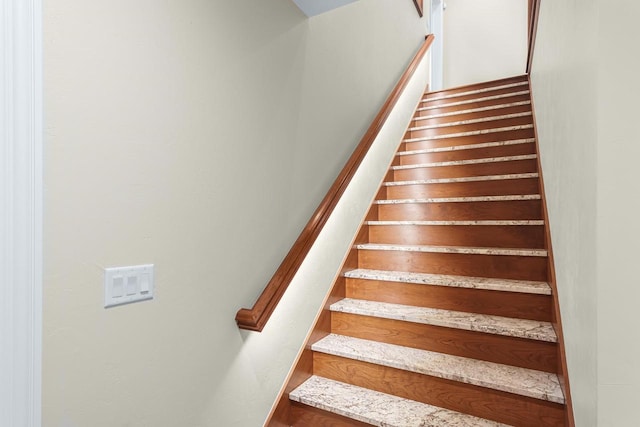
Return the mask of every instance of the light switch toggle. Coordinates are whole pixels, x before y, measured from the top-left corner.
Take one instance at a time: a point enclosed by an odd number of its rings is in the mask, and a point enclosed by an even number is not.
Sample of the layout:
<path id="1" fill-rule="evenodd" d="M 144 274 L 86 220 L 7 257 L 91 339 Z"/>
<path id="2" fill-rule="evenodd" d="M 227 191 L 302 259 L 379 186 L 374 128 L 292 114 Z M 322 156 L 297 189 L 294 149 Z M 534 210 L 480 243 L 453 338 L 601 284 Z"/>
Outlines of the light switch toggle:
<path id="1" fill-rule="evenodd" d="M 134 295 L 138 293 L 138 276 L 136 275 L 129 275 L 131 276 L 127 276 L 127 295 L 129 296 Z"/>
<path id="2" fill-rule="evenodd" d="M 119 298 L 123 296 L 124 294 L 124 277 L 119 275 L 113 277 L 113 297 L 115 298 Z"/>
<path id="3" fill-rule="evenodd" d="M 154 294 L 154 264 L 143 265 L 124 267 L 106 268 L 104 278 L 104 308 L 152 299 Z"/>
<path id="4" fill-rule="evenodd" d="M 142 273 L 140 277 L 140 293 L 142 294 L 146 294 L 150 292 L 150 275 L 147 273 Z"/>

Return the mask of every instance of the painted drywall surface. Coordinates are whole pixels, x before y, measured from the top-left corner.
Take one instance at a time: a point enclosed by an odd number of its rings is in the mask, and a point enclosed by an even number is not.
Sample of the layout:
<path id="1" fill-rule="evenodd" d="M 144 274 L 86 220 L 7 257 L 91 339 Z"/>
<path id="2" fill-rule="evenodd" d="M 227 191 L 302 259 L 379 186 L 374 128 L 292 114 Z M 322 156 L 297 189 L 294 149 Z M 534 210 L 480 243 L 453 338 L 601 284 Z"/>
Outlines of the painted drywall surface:
<path id="1" fill-rule="evenodd" d="M 592 46 L 596 40 L 596 16 L 595 0 L 578 3 L 546 1 L 541 3 L 538 32 L 531 79 L 539 137 L 540 151 L 548 208 L 563 327 L 576 424 L 583 427 L 596 426 L 596 363 L 597 331 L 596 227 L 597 221 L 596 190 L 598 175 L 596 158 L 597 150 L 597 92 L 595 83 L 597 76 L 596 53 Z"/>
<path id="2" fill-rule="evenodd" d="M 299 111 L 296 143 L 291 154 L 293 174 L 298 178 L 289 182 L 291 193 L 295 201 L 293 209 L 302 211 L 306 220 L 340 171 L 355 146 L 343 141 L 359 141 L 382 105 L 411 58 L 424 39 L 424 20 L 419 20 L 415 7 L 411 1 L 407 1 L 409 7 L 399 5 L 397 1 L 378 1 L 372 2 L 357 2 L 309 19 L 305 43 L 304 74 L 301 91 L 301 98 L 305 103 Z M 392 78 L 388 79 L 390 64 L 402 64 Z M 376 105 L 362 114 L 364 105 Z M 344 70 L 354 74 L 349 79 Z M 378 88 L 379 82 L 384 82 L 384 88 Z"/>
<path id="3" fill-rule="evenodd" d="M 229 375 L 220 383 L 216 394 L 212 397 L 205 417 L 207 425 L 216 425 L 219 412 L 232 410 L 238 426 L 255 424 L 241 415 L 246 405 L 228 395 L 228 391 L 238 388 L 237 380 L 246 376 L 246 369 L 254 370 L 258 376 L 271 376 L 281 374 L 294 365 L 288 360 L 276 357 L 284 346 L 296 345 L 298 340 L 292 340 L 287 334 L 273 334 L 278 331 L 302 332 L 299 324 L 312 324 L 320 306 L 318 302 L 323 301 L 327 294 L 328 287 L 335 279 L 337 269 L 353 242 L 353 238 L 373 199 L 387 171 L 394 154 L 428 82 L 429 60 L 425 58 L 397 103 L 397 108 L 392 112 L 344 194 L 283 298 L 262 334 L 244 333 L 245 341 L 240 356 L 233 365 Z M 285 362 L 275 370 L 273 362 L 278 360 Z M 275 399 L 262 399 L 267 403 Z"/>
<path id="4" fill-rule="evenodd" d="M 640 237 L 640 224 L 638 220 L 640 186 L 637 174 L 637 160 L 640 156 L 640 146 L 638 136 L 638 109 L 637 100 L 640 95 L 640 84 L 637 71 L 640 65 L 637 54 L 637 20 L 640 15 L 640 5 L 636 2 L 615 0 L 600 3 L 598 41 L 595 45 L 598 55 L 598 149 L 597 154 L 598 176 L 597 196 L 598 222 L 597 252 L 598 264 L 598 425 L 603 427 L 614 426 L 632 426 L 638 424 L 638 403 L 640 399 L 640 334 L 638 330 L 638 303 L 640 291 L 637 269 Z"/>
<path id="5" fill-rule="evenodd" d="M 589 1 L 578 4 L 567 2 L 543 2 L 532 76 L 547 194 L 556 194 L 550 201 L 552 234 L 558 275 L 577 426 L 617 426 L 638 424 L 636 406 L 640 398 L 640 372 L 636 366 L 640 355 L 640 342 L 637 332 L 637 301 L 640 296 L 635 269 L 640 228 L 635 215 L 639 208 L 635 160 L 640 154 L 635 125 L 637 113 L 635 100 L 640 94 L 640 84 L 637 79 L 638 59 L 633 55 L 635 39 L 631 38 L 640 9 L 637 3 L 626 1 L 604 2 Z"/>
<path id="6" fill-rule="evenodd" d="M 43 414 L 46 427 L 179 426 L 258 426 L 264 420 L 319 306 L 332 266 L 341 259 L 348 242 L 320 252 L 318 263 L 301 269 L 322 275 L 294 286 L 272 324 L 261 334 L 238 331 L 233 318 L 238 307 L 251 305 L 303 226 L 422 40 L 425 22 L 417 20 L 413 4 L 386 0 L 357 2 L 307 20 L 292 1 L 240 2 L 190 0 L 178 2 L 136 1 L 89 2 L 52 0 L 45 3 L 45 106 L 46 124 Z M 153 301 L 104 310 L 102 306 L 103 267 L 154 263 L 156 267 L 156 297 Z M 293 321 L 287 314 L 301 315 Z"/>
<path id="7" fill-rule="evenodd" d="M 524 74 L 527 54 L 527 0 L 447 0 L 444 15 L 444 70 L 443 83 L 445 88 L 452 87 Z"/>

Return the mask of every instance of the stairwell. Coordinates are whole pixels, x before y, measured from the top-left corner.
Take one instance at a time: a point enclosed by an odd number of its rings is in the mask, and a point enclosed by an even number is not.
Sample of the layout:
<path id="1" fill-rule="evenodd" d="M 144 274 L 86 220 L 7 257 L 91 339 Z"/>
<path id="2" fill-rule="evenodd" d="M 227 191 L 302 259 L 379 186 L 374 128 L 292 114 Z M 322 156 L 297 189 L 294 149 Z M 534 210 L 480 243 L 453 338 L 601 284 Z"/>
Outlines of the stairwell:
<path id="1" fill-rule="evenodd" d="M 567 408 L 560 374 L 560 342 L 556 333 L 552 286 L 548 286 L 550 267 L 530 96 L 527 75 L 424 95 L 365 221 L 316 326 L 285 391 L 287 426 L 528 426 L 567 426 Z"/>

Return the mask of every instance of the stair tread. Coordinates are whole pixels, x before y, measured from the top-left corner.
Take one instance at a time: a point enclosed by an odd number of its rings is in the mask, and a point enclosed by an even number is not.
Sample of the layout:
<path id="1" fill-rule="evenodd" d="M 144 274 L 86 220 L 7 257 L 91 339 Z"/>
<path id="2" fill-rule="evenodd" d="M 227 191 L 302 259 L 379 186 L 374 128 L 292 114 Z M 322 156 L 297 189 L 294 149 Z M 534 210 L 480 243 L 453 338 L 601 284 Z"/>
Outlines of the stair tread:
<path id="1" fill-rule="evenodd" d="M 393 166 L 389 169 L 394 170 L 403 170 L 420 168 L 439 167 L 455 166 L 477 164 L 494 163 L 537 159 L 537 154 L 523 154 L 525 155 L 502 156 L 496 157 L 470 159 L 436 162 L 413 164 Z"/>
<path id="2" fill-rule="evenodd" d="M 450 183 L 473 182 L 493 181 L 537 178 L 539 177 L 538 173 L 533 172 L 531 173 L 509 174 L 499 175 L 467 176 L 469 177 L 439 178 L 418 180 L 402 181 L 392 181 L 384 182 L 382 186 L 393 186 L 416 185 L 431 184 Z"/>
<path id="3" fill-rule="evenodd" d="M 564 404 L 564 396 L 557 375 L 535 370 L 423 350 L 334 334 L 330 334 L 312 345 L 311 350 L 328 354 L 441 378 L 557 403 Z"/>
<path id="4" fill-rule="evenodd" d="M 513 83 L 487 87 L 463 92 L 459 92 L 451 94 L 443 94 L 445 95 L 430 98 L 428 96 L 422 99 L 423 102 L 427 102 L 458 97 L 489 92 L 491 91 L 507 89 L 522 86 L 528 85 L 528 81 L 519 82 Z"/>
<path id="5" fill-rule="evenodd" d="M 495 105 L 483 107 L 473 108 L 465 110 L 459 110 L 447 113 L 434 114 L 432 115 L 416 117 L 413 118 L 414 121 L 419 121 L 432 119 L 439 118 L 449 117 L 458 115 L 478 113 L 481 112 L 490 111 L 515 107 L 530 105 L 532 101 L 526 100 L 528 101 L 521 101 Z"/>
<path id="6" fill-rule="evenodd" d="M 457 121 L 455 122 L 449 122 L 437 124 L 421 126 L 411 127 L 407 130 L 411 131 L 415 131 L 433 129 L 456 126 L 465 125 L 488 122 L 493 121 L 513 119 L 516 118 L 532 116 L 532 112 L 525 112 L 506 114 L 502 115 L 478 118 Z"/>
<path id="7" fill-rule="evenodd" d="M 485 202 L 508 201 L 540 200 L 541 198 L 539 194 L 530 194 L 526 195 L 509 195 L 487 196 L 450 197 L 440 198 L 401 199 L 385 199 L 375 200 L 373 204 L 394 204 L 417 203 L 451 203 L 474 202 Z"/>
<path id="8" fill-rule="evenodd" d="M 548 322 L 463 312 L 431 308 L 355 299 L 345 298 L 331 305 L 330 310 L 334 311 L 410 322 L 486 333 L 556 343 L 557 339 L 553 326 Z"/>
<path id="9" fill-rule="evenodd" d="M 436 90 L 426 90 L 423 95 L 436 95 L 445 93 L 449 93 L 453 91 L 460 90 L 474 90 L 477 88 L 482 88 L 511 83 L 525 81 L 529 80 L 527 74 L 519 74 L 519 75 L 503 77 L 496 79 L 454 86 Z"/>
<path id="10" fill-rule="evenodd" d="M 300 403 L 377 426 L 394 427 L 440 427 L 444 426 L 459 427 L 500 427 L 506 425 L 419 402 L 314 375 L 290 393 L 288 398 Z"/>
<path id="11" fill-rule="evenodd" d="M 396 155 L 401 156 L 442 152 L 479 149 L 522 144 L 531 143 L 535 142 L 535 138 L 525 138 L 521 139 L 487 142 L 488 143 L 478 143 L 472 144 L 430 148 L 398 152 Z"/>
<path id="12" fill-rule="evenodd" d="M 375 280 L 428 285 L 490 290 L 545 295 L 551 295 L 551 287 L 545 282 L 492 278 L 421 273 L 399 271 L 362 269 L 355 269 L 344 273 L 344 277 L 356 279 Z"/>
<path id="13" fill-rule="evenodd" d="M 404 226 L 408 225 L 423 226 L 540 226 L 544 225 L 544 220 L 438 220 L 424 221 L 417 220 L 413 221 L 395 220 L 390 220 L 388 221 L 366 221 L 365 224 L 372 226 Z"/>
<path id="14" fill-rule="evenodd" d="M 363 250 L 403 251 L 408 252 L 441 253 L 460 254 L 493 255 L 547 257 L 547 251 L 543 249 L 500 248 L 490 247 L 478 247 L 431 245 L 410 245 L 367 243 L 354 245 L 356 249 Z"/>
<path id="15" fill-rule="evenodd" d="M 444 108 L 470 104 L 478 102 L 489 101 L 522 95 L 527 95 L 531 92 L 528 90 L 519 91 L 510 93 L 481 97 L 462 101 L 458 101 L 449 103 L 431 106 L 421 107 L 415 111 L 424 111 L 434 109 Z"/>
<path id="16" fill-rule="evenodd" d="M 518 125 L 496 128 L 486 129 L 471 131 L 432 136 L 404 139 L 403 142 L 416 142 L 434 140 L 472 136 L 482 135 L 490 133 L 506 132 L 513 131 L 529 129 L 533 129 L 533 124 L 527 124 L 523 125 Z"/>

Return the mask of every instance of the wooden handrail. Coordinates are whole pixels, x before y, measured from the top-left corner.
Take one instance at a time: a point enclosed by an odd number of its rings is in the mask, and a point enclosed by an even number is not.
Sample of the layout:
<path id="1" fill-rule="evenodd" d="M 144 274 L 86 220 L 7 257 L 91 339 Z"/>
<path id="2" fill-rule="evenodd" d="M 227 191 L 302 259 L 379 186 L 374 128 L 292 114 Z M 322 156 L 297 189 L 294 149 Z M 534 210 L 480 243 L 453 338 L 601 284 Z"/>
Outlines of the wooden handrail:
<path id="1" fill-rule="evenodd" d="M 526 68 L 526 73 L 530 74 L 532 66 L 533 56 L 537 31 L 538 20 L 540 7 L 540 0 L 529 0 L 528 22 L 528 50 Z"/>
<path id="2" fill-rule="evenodd" d="M 374 141 L 385 122 L 433 41 L 434 37 L 431 33 L 426 37 L 424 42 L 382 107 L 365 134 L 320 204 L 254 305 L 251 309 L 241 308 L 236 315 L 236 322 L 240 328 L 259 332 L 263 329 L 274 310 L 327 221 Z"/>
<path id="3" fill-rule="evenodd" d="M 423 0 L 413 0 L 414 3 L 420 17 L 424 16 L 423 15 Z"/>

